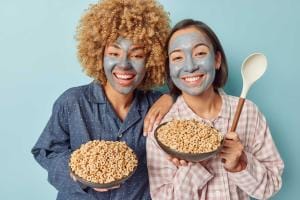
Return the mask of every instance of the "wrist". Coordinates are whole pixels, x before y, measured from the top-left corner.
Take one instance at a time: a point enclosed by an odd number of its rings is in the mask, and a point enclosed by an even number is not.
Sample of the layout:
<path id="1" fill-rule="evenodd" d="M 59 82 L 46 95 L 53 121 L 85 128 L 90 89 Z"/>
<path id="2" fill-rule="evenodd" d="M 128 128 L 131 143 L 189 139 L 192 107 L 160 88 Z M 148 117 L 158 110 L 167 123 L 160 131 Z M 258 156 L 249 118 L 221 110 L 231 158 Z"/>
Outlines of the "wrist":
<path id="1" fill-rule="evenodd" d="M 242 160 L 240 160 L 235 167 L 231 168 L 225 168 L 226 171 L 234 173 L 237 172 L 239 172 L 245 169 L 246 167 L 246 163 Z"/>

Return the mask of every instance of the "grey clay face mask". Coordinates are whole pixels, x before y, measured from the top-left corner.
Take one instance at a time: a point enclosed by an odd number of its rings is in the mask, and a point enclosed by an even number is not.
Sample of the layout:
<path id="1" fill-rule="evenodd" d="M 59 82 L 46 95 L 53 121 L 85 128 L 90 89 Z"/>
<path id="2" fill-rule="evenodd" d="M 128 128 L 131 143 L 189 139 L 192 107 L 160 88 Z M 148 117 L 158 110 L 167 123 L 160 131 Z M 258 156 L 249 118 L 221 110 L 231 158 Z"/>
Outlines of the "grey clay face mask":
<path id="1" fill-rule="evenodd" d="M 215 76 L 215 56 L 212 45 L 208 38 L 205 35 L 198 31 L 190 32 L 179 35 L 171 40 L 169 44 L 168 52 L 169 56 L 174 50 L 178 50 L 184 54 L 184 59 L 180 62 L 173 62 L 170 58 L 169 62 L 170 76 L 175 85 L 183 92 L 194 96 L 199 95 L 209 88 L 209 86 L 213 83 Z M 193 51 L 195 47 L 199 45 L 206 45 L 209 49 L 209 52 L 204 56 L 200 58 L 193 57 Z"/>
<path id="2" fill-rule="evenodd" d="M 119 37 L 115 43 L 123 52 L 123 56 L 117 57 L 106 55 L 104 57 L 104 69 L 106 77 L 108 81 L 114 89 L 123 94 L 128 94 L 134 91 L 138 86 L 142 82 L 146 72 L 145 65 L 145 58 L 139 59 L 130 59 L 128 54 L 132 46 L 132 41 L 121 37 Z"/>

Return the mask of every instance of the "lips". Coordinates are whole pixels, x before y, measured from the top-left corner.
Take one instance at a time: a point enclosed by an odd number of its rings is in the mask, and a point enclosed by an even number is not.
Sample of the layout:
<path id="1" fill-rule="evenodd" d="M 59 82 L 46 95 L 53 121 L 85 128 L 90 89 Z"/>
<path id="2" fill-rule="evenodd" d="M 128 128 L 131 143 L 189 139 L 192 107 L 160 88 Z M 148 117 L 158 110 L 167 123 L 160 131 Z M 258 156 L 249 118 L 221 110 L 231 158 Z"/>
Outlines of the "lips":
<path id="1" fill-rule="evenodd" d="M 120 71 L 116 71 L 118 72 L 113 72 L 114 78 L 119 85 L 124 86 L 129 86 L 133 84 L 135 76 L 136 76 L 136 74 L 132 72 Z"/>
<path id="2" fill-rule="evenodd" d="M 114 73 L 114 74 L 117 79 L 128 80 L 132 79 L 136 76 L 133 74 L 126 74 Z"/>
<path id="3" fill-rule="evenodd" d="M 204 79 L 205 74 L 201 73 L 196 73 L 198 74 L 187 75 L 181 76 L 181 78 L 180 79 L 186 84 L 190 86 L 197 86 L 201 84 L 203 79 Z"/>

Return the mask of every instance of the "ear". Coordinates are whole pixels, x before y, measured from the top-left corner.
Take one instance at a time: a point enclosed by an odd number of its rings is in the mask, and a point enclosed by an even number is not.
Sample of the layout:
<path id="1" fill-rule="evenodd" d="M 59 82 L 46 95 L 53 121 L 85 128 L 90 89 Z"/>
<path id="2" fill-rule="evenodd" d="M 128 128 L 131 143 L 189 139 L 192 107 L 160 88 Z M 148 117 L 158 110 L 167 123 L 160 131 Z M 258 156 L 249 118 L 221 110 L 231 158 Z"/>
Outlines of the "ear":
<path id="1" fill-rule="evenodd" d="M 219 70 L 221 66 L 222 60 L 222 56 L 220 52 L 218 50 L 215 55 L 215 66 L 216 70 Z"/>

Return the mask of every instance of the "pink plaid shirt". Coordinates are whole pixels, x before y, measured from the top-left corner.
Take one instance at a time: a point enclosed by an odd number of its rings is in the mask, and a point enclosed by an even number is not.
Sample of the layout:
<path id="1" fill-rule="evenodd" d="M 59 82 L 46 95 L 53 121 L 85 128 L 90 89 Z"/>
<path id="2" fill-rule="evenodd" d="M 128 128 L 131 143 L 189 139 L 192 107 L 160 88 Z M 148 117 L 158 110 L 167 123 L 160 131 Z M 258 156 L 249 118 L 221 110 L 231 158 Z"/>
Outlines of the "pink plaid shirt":
<path id="1" fill-rule="evenodd" d="M 259 199 L 265 199 L 269 198 L 281 188 L 282 182 L 281 176 L 284 166 L 283 162 L 272 139 L 268 126 L 264 117 L 252 102 L 246 100 L 236 132 L 244 146 L 244 151 L 247 158 L 247 168 L 239 172 L 233 173 L 229 172 L 224 169 L 220 158 L 216 157 L 210 159 L 207 165 L 203 166 L 199 163 L 190 163 L 186 166 L 176 167 L 173 163 L 166 159 L 167 155 L 158 145 L 152 133 L 147 140 L 147 157 L 151 196 L 155 200 L 199 200 L 224 200 L 247 199 L 251 197 Z M 169 112 L 164 118 L 162 123 L 174 119 L 194 119 L 211 125 L 218 129 L 221 133 L 225 134 L 230 128 L 238 101 L 237 97 L 227 95 L 222 91 L 220 91 L 222 99 L 222 107 L 218 117 L 211 121 L 203 119 L 197 115 L 190 109 L 181 96 L 180 96 Z"/>

